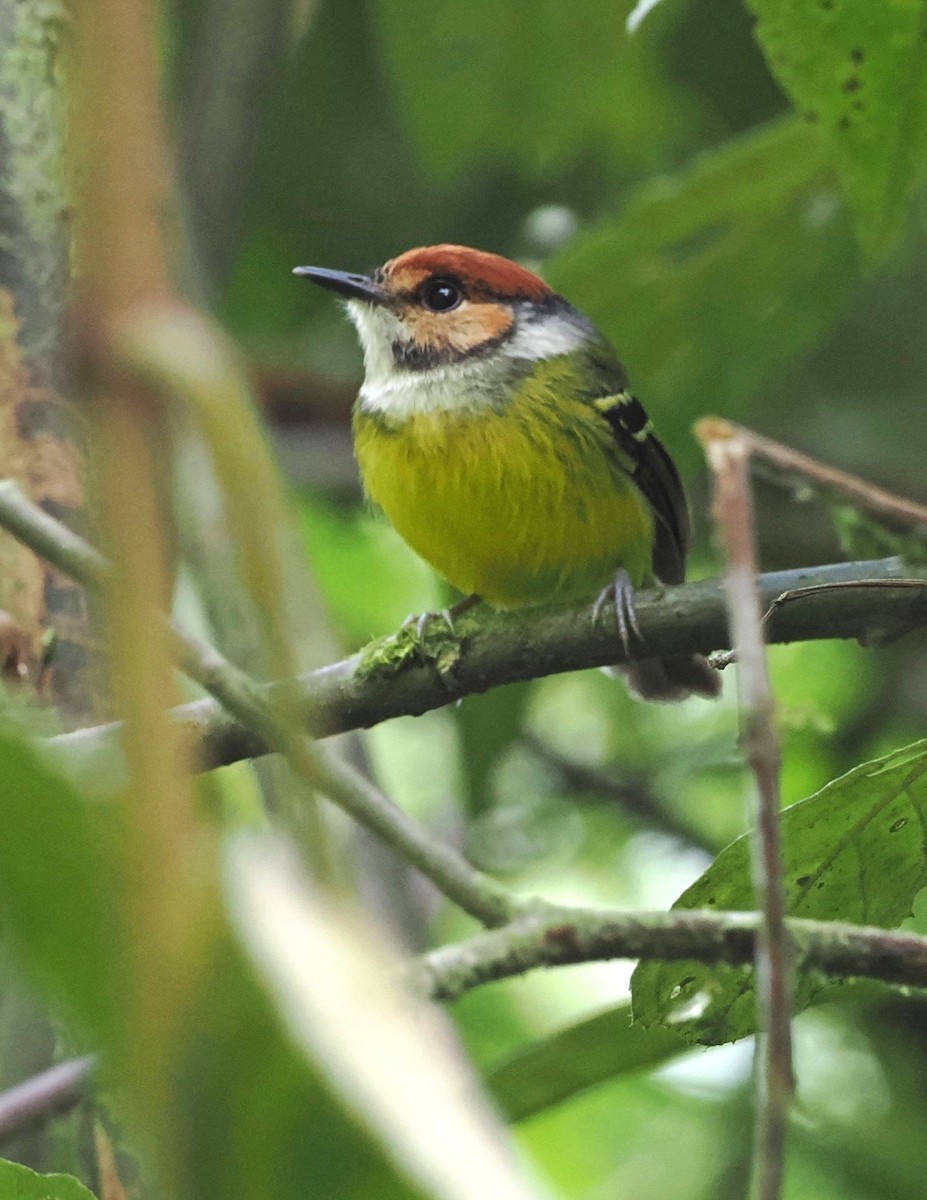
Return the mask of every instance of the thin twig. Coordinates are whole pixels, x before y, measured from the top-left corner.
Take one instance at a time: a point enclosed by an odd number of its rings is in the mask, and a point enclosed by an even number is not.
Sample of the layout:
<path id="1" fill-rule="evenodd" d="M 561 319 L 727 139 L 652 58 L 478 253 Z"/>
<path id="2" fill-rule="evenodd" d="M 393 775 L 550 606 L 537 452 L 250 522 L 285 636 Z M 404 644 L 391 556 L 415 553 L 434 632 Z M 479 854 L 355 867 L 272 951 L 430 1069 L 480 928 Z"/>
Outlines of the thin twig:
<path id="1" fill-rule="evenodd" d="M 86 1092 L 86 1083 L 96 1064 L 95 1057 L 89 1056 L 62 1062 L 0 1093 L 0 1142 L 4 1141 L 38 1121 L 68 1111 L 80 1102 Z"/>
<path id="2" fill-rule="evenodd" d="M 909 588 L 922 589 L 927 588 L 927 580 L 914 578 L 900 578 L 892 580 L 878 579 L 831 582 L 789 590 L 777 597 L 767 608 L 762 618 L 764 630 L 773 616 L 787 604 L 806 597 L 847 588 L 890 588 L 894 589 Z"/>
<path id="3" fill-rule="evenodd" d="M 815 459 L 745 427 L 712 418 L 711 425 L 718 431 L 725 430 L 724 436 L 740 438 L 748 444 L 752 463 L 769 463 L 775 470 L 762 472 L 764 478 L 779 485 L 794 488 L 797 476 L 804 484 L 808 482 L 839 495 L 851 503 L 854 508 L 869 514 L 893 529 L 908 532 L 921 537 L 927 536 L 927 506 L 897 495 L 847 472 L 820 462 Z"/>
<path id="4" fill-rule="evenodd" d="M 827 582 L 791 589 L 774 598 L 766 609 L 762 618 L 764 633 L 767 643 L 776 639 L 769 636 L 768 628 L 771 618 L 788 604 L 803 598 L 846 589 L 895 589 L 912 588 L 920 590 L 927 588 L 927 579 L 905 578 L 890 579 L 878 578 L 846 580 Z M 723 670 L 738 660 L 735 650 L 714 651 L 708 658 L 709 663 L 715 670 Z M 870 636 L 862 635 L 859 640 L 863 642 L 884 640 L 886 634 L 877 632 Z"/>
<path id="5" fill-rule="evenodd" d="M 734 647 L 737 654 L 743 748 L 756 782 L 751 824 L 754 829 L 751 840 L 754 885 L 762 918 L 756 949 L 758 1026 L 761 1032 L 757 1045 L 757 1120 L 752 1194 L 759 1200 L 778 1200 L 782 1190 L 788 1112 L 794 1088 L 791 1030 L 792 952 L 787 928 L 779 820 L 781 755 L 775 724 L 775 710 L 764 641 L 762 612 L 757 585 L 749 470 L 750 443 L 746 438 L 718 429 L 715 423 L 701 422 L 697 428 L 714 475 L 715 498 L 714 511 L 726 557 L 725 585 Z"/>
<path id="6" fill-rule="evenodd" d="M 75 532 L 28 499 L 18 482 L 11 479 L 1 479 L 0 484 L 0 525 L 15 537 L 71 577 L 89 587 L 99 589 L 104 585 L 108 566 L 104 557 Z"/>
<path id="7" fill-rule="evenodd" d="M 492 878 L 476 870 L 456 850 L 432 837 L 424 827 L 399 808 L 363 774 L 315 745 L 274 696 L 265 691 L 211 646 L 174 631 L 175 654 L 179 665 L 251 731 L 284 756 L 296 774 L 351 815 L 430 879 L 444 895 L 487 926 L 495 926 L 510 918 L 519 907 L 513 897 Z"/>
<path id="8" fill-rule="evenodd" d="M 496 930 L 478 933 L 467 940 L 435 949 L 416 960 L 412 970 L 413 983 L 433 999 L 450 1001 L 479 986 L 524 974 L 533 969 L 617 959 L 637 959 L 667 961 L 693 960 L 708 963 L 747 964 L 754 960 L 762 917 L 760 913 L 678 909 L 654 912 L 570 908 L 526 915 Z M 927 936 L 868 927 L 794 918 L 788 920 L 788 929 L 804 967 L 836 979 L 867 978 L 902 986 L 927 988 Z"/>
<path id="9" fill-rule="evenodd" d="M 339 805 L 429 878 L 441 892 L 486 925 L 498 925 L 511 917 L 518 907 L 505 888 L 473 868 L 459 853 L 431 836 L 423 826 L 403 812 L 359 772 L 318 748 L 296 724 L 292 706 L 286 706 L 286 686 L 274 692 L 262 688 L 212 647 L 170 625 L 169 634 L 172 651 L 179 666 L 268 747 L 283 754 L 298 776 Z M 30 502 L 14 481 L 0 481 L 0 525 L 86 586 L 99 589 L 111 573 L 105 559 L 85 541 Z"/>

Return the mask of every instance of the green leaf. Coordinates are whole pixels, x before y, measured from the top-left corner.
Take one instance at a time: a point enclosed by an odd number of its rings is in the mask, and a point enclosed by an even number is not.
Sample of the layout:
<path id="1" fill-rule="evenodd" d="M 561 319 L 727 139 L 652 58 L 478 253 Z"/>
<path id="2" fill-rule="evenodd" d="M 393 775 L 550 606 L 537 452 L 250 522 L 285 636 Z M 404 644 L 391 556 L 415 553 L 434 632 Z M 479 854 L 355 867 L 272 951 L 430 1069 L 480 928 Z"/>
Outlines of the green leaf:
<path id="1" fill-rule="evenodd" d="M 927 3 L 917 0 L 747 0 L 758 19 L 757 35 L 771 70 L 805 118 L 815 123 L 829 149 L 852 213 L 859 242 L 871 257 L 886 251 L 901 223 L 914 189 L 924 180 L 927 161 Z"/>
<path id="2" fill-rule="evenodd" d="M 815 919 L 836 920 L 893 929 L 910 915 L 915 896 L 927 883 L 927 859 L 923 853 L 927 823 L 927 739 L 860 766 L 782 812 L 784 871 L 789 915 Z M 647 1026 L 666 1021 L 690 1039 L 710 1045 L 735 1040 L 756 1031 L 756 1017 L 751 968 L 685 962 L 668 964 L 640 963 L 632 978 L 633 1016 Z M 677 901 L 674 907 L 741 911 L 755 908 L 750 868 L 750 846 L 746 834 L 727 847 L 707 870 Z M 795 998 L 796 1011 L 807 1005 L 820 986 L 820 979 L 804 973 L 798 977 Z"/>
<path id="3" fill-rule="evenodd" d="M 4 1160 L 0 1160 L 0 1196 L 5 1200 L 94 1200 L 93 1194 L 73 1176 L 62 1174 L 39 1174 L 24 1166 Z"/>
<path id="4" fill-rule="evenodd" d="M 19 958 L 80 1034 L 96 1036 L 116 1022 L 120 1003 L 116 982 L 121 964 L 122 896 L 118 885 L 120 857 L 114 850 L 113 812 L 107 803 L 92 804 L 36 751 L 8 730 L 0 730 L 0 884 L 0 902 L 5 930 Z"/>
<path id="5" fill-rule="evenodd" d="M 689 1048 L 684 1038 L 669 1027 L 646 1029 L 631 1022 L 631 1005 L 623 1004 L 590 1017 L 516 1052 L 489 1072 L 486 1081 L 491 1095 L 510 1121 L 518 1121 L 544 1111 L 590 1088 L 624 1074 L 651 1069 Z"/>
<path id="6" fill-rule="evenodd" d="M 186 1197 L 220 1197 L 224 1200 L 320 1200 L 331 1197 L 359 1200 L 375 1195 L 386 1200 L 422 1200 L 422 1193 L 410 1185 L 355 1113 L 349 1109 L 308 1056 L 302 1055 L 284 1029 L 258 973 L 225 930 L 204 964 L 203 987 L 185 1014 L 169 1093 L 147 1132 L 160 1152 L 171 1159 L 175 1195 Z"/>
<path id="7" fill-rule="evenodd" d="M 661 429 L 668 428 L 661 411 L 688 413 L 705 407 L 733 416 L 745 412 L 752 393 L 776 370 L 817 342 L 842 311 L 856 276 L 856 252 L 818 139 L 812 130 L 791 118 L 769 125 L 696 160 L 686 171 L 644 186 L 614 221 L 579 238 L 551 262 L 547 274 L 554 286 L 590 315 L 610 335 Z"/>
<path id="8" fill-rule="evenodd" d="M 529 174 L 549 173 L 570 163 L 596 161 L 606 168 L 618 161 L 644 170 L 665 165 L 693 125 L 698 106 L 682 102 L 663 65 L 661 47 L 652 35 L 631 37 L 623 27 L 632 0 L 576 0 L 567 6 L 560 0 L 472 0 L 467 5 L 441 4 L 429 9 L 426 53 L 422 53 L 422 11 L 418 0 L 379 0 L 375 12 L 383 52 L 399 105 L 426 166 L 439 178 L 458 177 L 477 160 L 503 162 Z"/>

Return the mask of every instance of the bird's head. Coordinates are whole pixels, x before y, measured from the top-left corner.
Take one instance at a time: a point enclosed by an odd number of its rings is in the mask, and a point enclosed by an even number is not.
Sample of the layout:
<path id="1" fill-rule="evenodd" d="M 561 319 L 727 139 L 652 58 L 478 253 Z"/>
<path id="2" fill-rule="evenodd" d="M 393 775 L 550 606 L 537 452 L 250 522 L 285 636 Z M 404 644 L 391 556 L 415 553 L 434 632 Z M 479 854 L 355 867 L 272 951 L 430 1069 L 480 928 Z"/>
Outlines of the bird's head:
<path id="1" fill-rule="evenodd" d="M 503 360 L 538 360 L 574 351 L 594 333 L 592 325 L 531 271 L 501 256 L 461 246 L 445 244 L 411 250 L 395 258 L 368 276 L 314 267 L 297 267 L 295 272 L 347 298 L 348 311 L 357 328 L 364 349 L 366 378 L 363 396 L 400 391 L 440 380 L 444 388 L 456 376 L 469 379 Z"/>

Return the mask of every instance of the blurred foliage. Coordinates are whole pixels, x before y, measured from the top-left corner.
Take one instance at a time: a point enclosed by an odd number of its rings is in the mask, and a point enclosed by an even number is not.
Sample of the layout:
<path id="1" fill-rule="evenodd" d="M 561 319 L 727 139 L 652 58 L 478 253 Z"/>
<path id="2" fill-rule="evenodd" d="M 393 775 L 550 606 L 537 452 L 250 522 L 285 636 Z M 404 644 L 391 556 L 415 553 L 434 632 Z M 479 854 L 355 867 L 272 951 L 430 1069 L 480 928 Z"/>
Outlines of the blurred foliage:
<path id="1" fill-rule="evenodd" d="M 666 79 L 655 40 L 641 44 L 621 35 L 622 6 L 585 4 L 567 9 L 555 0 L 542 0 L 530 8 L 516 0 L 481 0 L 466 7 L 449 6 L 437 11 L 430 24 L 428 54 L 409 53 L 421 33 L 421 7 L 403 0 L 374 5 L 383 57 L 402 118 L 426 171 L 437 179 L 454 180 L 476 165 L 506 161 L 525 179 L 548 179 L 591 162 L 599 186 L 620 180 L 624 174 L 657 170 L 681 155 L 698 122 L 697 114 Z"/>
<path id="2" fill-rule="evenodd" d="M 565 295 L 582 295 L 582 307 L 613 335 L 622 352 L 672 412 L 682 403 L 709 406 L 736 418 L 743 416 L 752 393 L 777 367 L 820 339 L 840 312 L 857 275 L 856 255 L 819 139 L 811 128 L 789 117 L 704 155 L 695 165 L 637 191 L 618 216 L 568 247 L 551 264 L 553 282 Z"/>
<path id="3" fill-rule="evenodd" d="M 290 276 L 300 262 L 364 270 L 413 245 L 456 240 L 519 257 L 590 314 L 611 338 L 689 483 L 698 535 L 691 575 L 715 574 L 703 467 L 689 429 L 706 412 L 731 417 L 905 494 L 927 499 L 922 467 L 927 279 L 924 12 L 922 1 L 661 0 L 629 34 L 630 0 L 484 0 L 424 7 L 412 0 L 164 0 L 157 47 L 178 167 L 177 279 L 215 310 L 259 384 L 274 371 L 291 381 L 287 419 L 271 423 L 295 475 L 287 492 L 275 477 L 233 351 L 207 331 L 163 334 L 135 351 L 168 346 L 179 369 L 148 360 L 149 372 L 187 405 L 201 442 L 173 483 L 180 520 L 178 616 L 259 675 L 284 662 L 324 661 L 447 601 L 443 585 L 359 499 L 355 474 L 317 479 L 299 441 L 347 445 L 344 385 L 362 371 L 354 334 L 331 297 Z M 243 763 L 196 789 L 188 875 L 171 880 L 195 963 L 158 958 L 140 896 L 150 867 L 132 838 L 132 800 L 121 779 L 72 777 L 28 740 L 43 729 L 17 708 L 18 731 L 0 734 L 2 942 L 55 1020 L 40 1023 L 18 977 L 4 969 L 0 1077 L 6 1085 L 56 1050 L 102 1049 L 106 1108 L 120 1113 L 119 1153 L 144 1163 L 132 1197 L 366 1197 L 508 1195 L 726 1200 L 745 1195 L 750 1155 L 749 1043 L 690 1051 L 684 1033 L 715 1042 L 753 1030 L 746 973 L 679 964 L 640 967 L 630 1024 L 628 964 L 592 964 L 485 987 L 457 1002 L 446 1026 L 403 1012 L 395 996 L 396 961 L 354 906 L 355 894 L 413 948 L 464 938 L 473 924 L 338 821 L 325 830 L 338 864 L 327 889 L 306 882 L 255 811 L 262 796 L 299 847 L 305 792 Z M 401 805 L 519 891 L 558 900 L 641 908 L 693 903 L 751 907 L 743 816 L 747 791 L 732 683 L 719 702 L 647 707 L 595 672 L 505 688 L 427 717 L 390 722 L 346 748 Z M 924 639 L 876 649 L 829 641 L 771 651 L 783 746 L 787 868 L 802 915 L 926 927 L 920 766 L 927 693 Z M 799 1100 L 789 1159 L 787 1200 L 912 1200 L 923 1195 L 927 1011 L 922 997 L 850 986 L 826 989 L 796 1022 Z M 763 566 L 792 566 L 852 553 L 895 550 L 864 522 L 757 489 Z M 62 14 L 49 0 L 0 0 L 0 119 L 17 108 L 9 82 Z M 65 1139 L 40 1129 L 5 1149 L 40 1171 L 65 1168 L 100 1192 L 81 1128 Z M 76 1200 L 82 1185 L 0 1162 L 0 1195 Z M 479 1097 L 477 1074 L 517 1140 L 516 1168 L 500 1120 Z M 163 999 L 158 1028 L 144 1024 L 146 993 Z M 222 146 L 205 136 L 205 117 L 221 118 Z M 235 644 L 235 621 L 254 621 L 243 646 Z M 694 1027 L 687 1003 L 709 999 Z"/>
<path id="4" fill-rule="evenodd" d="M 545 1110 L 605 1080 L 651 1068 L 680 1053 L 685 1043 L 680 1035 L 668 1025 L 648 1029 L 632 1023 L 630 1006 L 622 1005 L 564 1029 L 517 1052 L 496 1066 L 487 1079 L 491 1094 L 510 1119 L 520 1120 Z"/>

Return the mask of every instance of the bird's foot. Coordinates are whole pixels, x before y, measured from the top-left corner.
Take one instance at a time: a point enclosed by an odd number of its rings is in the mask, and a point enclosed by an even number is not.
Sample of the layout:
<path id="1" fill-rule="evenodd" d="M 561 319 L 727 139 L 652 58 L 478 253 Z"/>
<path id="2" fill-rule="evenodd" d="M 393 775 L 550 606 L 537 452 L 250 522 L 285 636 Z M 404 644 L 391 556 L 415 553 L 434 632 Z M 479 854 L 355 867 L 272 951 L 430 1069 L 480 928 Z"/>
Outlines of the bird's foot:
<path id="1" fill-rule="evenodd" d="M 475 605 L 480 602 L 480 596 L 470 595 L 451 607 L 436 612 L 428 611 L 418 615 L 412 614 L 403 621 L 399 631 L 414 631 L 414 643 L 421 657 L 426 658 L 430 657 L 426 649 L 426 639 L 431 632 L 436 636 L 444 636 L 448 633 L 452 636 L 456 635 L 455 620 Z M 439 630 L 438 625 L 443 625 L 445 629 Z"/>
<path id="2" fill-rule="evenodd" d="M 443 622 L 449 632 L 454 634 L 454 623 L 452 609 L 443 609 L 439 611 L 427 611 L 420 614 L 410 614 L 402 623 L 400 631 L 414 630 L 416 641 L 423 646 L 427 629 L 436 622 Z"/>
<path id="3" fill-rule="evenodd" d="M 639 627 L 634 602 L 635 590 L 627 571 L 621 567 L 616 573 L 612 582 L 602 589 L 593 606 L 592 621 L 596 623 L 607 606 L 611 605 L 616 621 L 621 642 L 625 655 L 629 656 L 631 632 L 642 644 L 644 640 Z"/>

